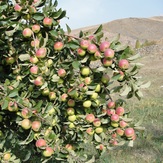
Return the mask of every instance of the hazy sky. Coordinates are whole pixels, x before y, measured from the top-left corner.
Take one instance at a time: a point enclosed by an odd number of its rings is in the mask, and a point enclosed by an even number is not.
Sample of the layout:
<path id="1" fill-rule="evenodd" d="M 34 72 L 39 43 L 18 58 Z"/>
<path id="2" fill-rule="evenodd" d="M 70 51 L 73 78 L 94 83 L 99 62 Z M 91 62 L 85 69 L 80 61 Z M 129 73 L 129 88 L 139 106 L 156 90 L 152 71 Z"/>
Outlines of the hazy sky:
<path id="1" fill-rule="evenodd" d="M 70 27 L 71 29 L 75 29 L 88 26 L 95 25 L 96 25 L 118 19 L 132 17 L 144 17 L 146 18 L 154 16 L 163 16 L 163 0 L 58 0 L 58 7 L 63 9 L 67 11 L 67 17 L 69 17 L 69 19 L 65 18 L 61 20 L 61 25 L 65 30 L 65 24 L 67 23 Z"/>

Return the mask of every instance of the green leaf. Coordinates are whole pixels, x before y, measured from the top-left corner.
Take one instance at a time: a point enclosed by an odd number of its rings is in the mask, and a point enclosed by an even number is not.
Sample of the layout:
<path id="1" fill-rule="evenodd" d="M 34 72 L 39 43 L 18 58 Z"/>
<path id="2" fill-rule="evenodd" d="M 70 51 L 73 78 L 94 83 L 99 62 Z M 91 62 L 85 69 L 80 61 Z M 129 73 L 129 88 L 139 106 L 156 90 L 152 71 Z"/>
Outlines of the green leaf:
<path id="1" fill-rule="evenodd" d="M 21 54 L 20 53 L 19 58 L 21 61 L 26 61 L 30 59 L 30 55 L 28 54 Z"/>
<path id="2" fill-rule="evenodd" d="M 88 161 L 84 163 L 94 163 L 95 161 L 95 157 L 94 156 Z"/>
<path id="3" fill-rule="evenodd" d="M 66 26 L 68 34 L 72 33 L 71 32 L 71 29 L 66 23 Z"/>
<path id="4" fill-rule="evenodd" d="M 128 144 L 129 147 L 133 147 L 134 141 L 132 140 L 130 140 Z"/>
<path id="5" fill-rule="evenodd" d="M 56 82 L 58 82 L 60 78 L 60 77 L 55 74 L 52 76 L 52 77 L 51 81 Z"/>
<path id="6" fill-rule="evenodd" d="M 18 91 L 19 90 L 16 89 L 12 90 L 8 96 L 10 97 L 14 97 L 18 96 Z"/>
<path id="7" fill-rule="evenodd" d="M 51 30 L 49 33 L 52 35 L 50 36 L 57 37 L 58 37 L 58 32 L 55 30 Z"/>
<path id="8" fill-rule="evenodd" d="M 100 143 L 102 141 L 100 136 L 95 133 L 94 136 L 94 137 L 97 143 L 98 141 Z"/>
<path id="9" fill-rule="evenodd" d="M 131 90 L 131 86 L 130 88 L 127 84 L 124 90 L 120 95 L 120 96 L 124 96 L 128 95 L 128 94 Z"/>
<path id="10" fill-rule="evenodd" d="M 59 19 L 61 19 L 65 17 L 66 15 L 66 11 L 64 10 L 58 18 Z"/>
<path id="11" fill-rule="evenodd" d="M 129 45 L 124 44 L 126 45 L 120 44 L 116 45 L 114 48 L 115 52 L 119 52 L 126 49 L 128 46 Z"/>
<path id="12" fill-rule="evenodd" d="M 3 102 L 1 108 L 2 106 L 2 110 L 6 109 L 8 105 L 9 101 L 5 99 Z"/>
<path id="13" fill-rule="evenodd" d="M 34 137 L 34 132 L 31 130 L 29 134 L 25 140 L 19 143 L 20 145 L 24 145 L 28 144 L 33 141 Z"/>
<path id="14" fill-rule="evenodd" d="M 142 92 L 139 90 L 135 92 L 135 96 L 140 100 L 143 96 Z"/>
<path id="15" fill-rule="evenodd" d="M 95 70 L 98 71 L 105 71 L 106 69 L 107 68 L 100 66 L 102 67 L 99 67 Z"/>
<path id="16" fill-rule="evenodd" d="M 25 151 L 25 156 L 22 161 L 25 162 L 29 160 L 31 156 L 31 151 L 30 150 L 26 151 L 28 150 Z"/>
<path id="17" fill-rule="evenodd" d="M 140 85 L 140 88 L 149 88 L 151 84 L 151 82 L 149 80 L 147 83 Z"/>
<path id="18" fill-rule="evenodd" d="M 84 34 L 83 31 L 80 31 L 79 36 L 79 38 L 82 38 Z"/>
<path id="19" fill-rule="evenodd" d="M 137 59 L 141 57 L 140 53 L 137 53 L 137 54 L 128 58 L 128 60 L 132 61 Z"/>
<path id="20" fill-rule="evenodd" d="M 103 25 L 102 27 L 102 23 L 94 33 L 95 34 L 96 34 L 102 31 Z"/>
<path id="21" fill-rule="evenodd" d="M 74 69 L 78 69 L 80 66 L 80 62 L 78 61 L 74 61 L 73 60 L 72 65 Z"/>
<path id="22" fill-rule="evenodd" d="M 114 37 L 111 41 L 112 44 L 113 42 L 116 43 L 118 42 L 120 38 L 120 34 L 118 34 L 118 35 Z"/>
<path id="23" fill-rule="evenodd" d="M 36 21 L 43 20 L 44 19 L 44 15 L 41 13 L 36 13 L 34 14 L 33 15 L 33 19 L 38 20 Z"/>

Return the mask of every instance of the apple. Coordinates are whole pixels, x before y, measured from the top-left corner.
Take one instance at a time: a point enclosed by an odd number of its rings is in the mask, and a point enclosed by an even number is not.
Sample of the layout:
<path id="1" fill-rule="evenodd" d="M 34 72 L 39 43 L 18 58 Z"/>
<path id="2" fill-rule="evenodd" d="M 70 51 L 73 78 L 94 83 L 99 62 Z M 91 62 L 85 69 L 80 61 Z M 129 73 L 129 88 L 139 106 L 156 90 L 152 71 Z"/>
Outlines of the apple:
<path id="1" fill-rule="evenodd" d="M 94 54 L 94 58 L 98 60 L 98 59 L 102 58 L 102 56 L 100 52 L 98 51 L 97 50 Z"/>
<path id="2" fill-rule="evenodd" d="M 34 33 L 38 33 L 40 30 L 40 25 L 36 24 L 32 26 L 32 30 Z"/>
<path id="3" fill-rule="evenodd" d="M 129 68 L 129 64 L 128 60 L 124 59 L 120 59 L 122 60 L 119 60 L 118 65 L 120 69 L 125 70 Z"/>
<path id="4" fill-rule="evenodd" d="M 95 92 L 97 92 L 97 93 L 101 91 L 101 85 L 99 84 L 97 84 L 95 88 Z"/>
<path id="5" fill-rule="evenodd" d="M 75 113 L 75 112 L 74 108 L 68 108 L 66 111 L 68 115 L 74 115 Z"/>
<path id="6" fill-rule="evenodd" d="M 16 75 L 16 80 L 19 81 L 23 80 L 22 79 L 22 76 L 18 75 L 17 77 Z"/>
<path id="7" fill-rule="evenodd" d="M 8 162 L 9 161 L 11 157 L 11 153 L 7 152 L 5 154 L 4 152 L 3 159 L 6 163 L 6 160 Z"/>
<path id="8" fill-rule="evenodd" d="M 76 119 L 77 118 L 76 115 L 70 115 L 69 114 L 68 119 L 70 122 L 74 122 Z"/>
<path id="9" fill-rule="evenodd" d="M 94 133 L 94 132 L 93 128 L 89 127 L 88 129 L 87 127 L 86 133 L 90 135 L 93 135 Z"/>
<path id="10" fill-rule="evenodd" d="M 91 107 L 92 103 L 90 100 L 87 100 L 83 102 L 83 107 L 87 108 Z"/>
<path id="11" fill-rule="evenodd" d="M 97 127 L 101 126 L 101 122 L 99 118 L 97 118 L 93 121 L 93 125 L 96 127 Z"/>
<path id="12" fill-rule="evenodd" d="M 21 69 L 19 68 L 17 68 L 13 70 L 13 74 L 15 74 L 15 75 L 20 73 Z"/>
<path id="13" fill-rule="evenodd" d="M 48 96 L 50 92 L 49 88 L 44 88 L 42 91 L 42 95 L 44 96 Z"/>
<path id="14" fill-rule="evenodd" d="M 107 109 L 107 115 L 110 116 L 115 114 L 115 110 L 113 109 Z"/>
<path id="15" fill-rule="evenodd" d="M 110 49 L 106 49 L 104 53 L 104 57 L 107 59 L 111 59 L 114 58 L 114 50 L 113 50 L 109 48 Z"/>
<path id="16" fill-rule="evenodd" d="M 48 67 L 51 67 L 53 64 L 53 60 L 52 59 L 48 59 L 46 63 L 47 68 Z"/>
<path id="17" fill-rule="evenodd" d="M 104 67 L 108 67 L 112 65 L 113 61 L 112 59 L 103 58 L 102 61 L 102 63 Z"/>
<path id="18" fill-rule="evenodd" d="M 75 101 L 73 99 L 69 99 L 67 103 L 69 107 L 74 107 L 75 105 Z"/>
<path id="19" fill-rule="evenodd" d="M 73 124 L 72 121 L 69 125 L 70 130 L 71 129 L 75 128 L 74 122 Z"/>
<path id="20" fill-rule="evenodd" d="M 103 52 L 107 49 L 109 48 L 110 44 L 108 41 L 104 41 L 100 43 L 99 48 L 101 52 Z"/>
<path id="21" fill-rule="evenodd" d="M 80 48 L 77 49 L 77 54 L 82 57 L 85 56 L 86 52 L 84 49 Z"/>
<path id="22" fill-rule="evenodd" d="M 119 123 L 119 124 L 121 128 L 126 128 L 124 127 L 128 126 L 128 122 L 127 124 L 124 120 L 121 120 Z"/>
<path id="23" fill-rule="evenodd" d="M 103 151 L 105 148 L 106 147 L 102 144 L 100 144 L 98 148 L 99 150 Z"/>
<path id="24" fill-rule="evenodd" d="M 23 9 L 22 8 L 19 4 L 15 4 L 14 9 L 15 11 L 19 12 Z"/>
<path id="25" fill-rule="evenodd" d="M 90 44 L 88 40 L 81 40 L 80 43 L 80 47 L 83 49 L 87 49 L 89 45 Z"/>
<path id="26" fill-rule="evenodd" d="M 97 46 L 94 44 L 89 44 L 87 50 L 90 54 L 94 54 L 97 50 Z"/>
<path id="27" fill-rule="evenodd" d="M 119 76 L 118 81 L 120 81 L 120 82 L 124 80 L 124 76 L 125 76 L 123 71 L 119 71 L 120 77 Z"/>
<path id="28" fill-rule="evenodd" d="M 36 40 L 31 41 L 31 46 L 35 48 L 39 48 L 40 41 L 38 39 L 34 39 Z"/>
<path id="29" fill-rule="evenodd" d="M 48 112 L 49 115 L 54 115 L 56 112 L 55 108 L 51 108 Z"/>
<path id="30" fill-rule="evenodd" d="M 123 136 L 124 134 L 124 130 L 120 129 L 122 128 L 118 128 L 117 127 L 116 132 L 119 136 Z"/>
<path id="31" fill-rule="evenodd" d="M 117 115 L 122 116 L 124 113 L 125 112 L 123 107 L 117 107 L 115 111 Z"/>
<path id="32" fill-rule="evenodd" d="M 57 41 L 54 45 L 54 50 L 57 51 L 61 51 L 62 50 L 64 46 L 63 42 L 58 41 L 58 43 Z"/>
<path id="33" fill-rule="evenodd" d="M 114 139 L 110 141 L 111 144 L 115 146 L 119 144 L 118 143 L 117 140 Z"/>
<path id="34" fill-rule="evenodd" d="M 7 109 L 11 112 L 17 112 L 18 110 L 18 106 L 16 102 L 10 101 L 8 104 L 8 108 Z"/>
<path id="35" fill-rule="evenodd" d="M 87 114 L 86 117 L 86 121 L 90 123 L 94 122 L 95 118 L 94 114 Z"/>
<path id="36" fill-rule="evenodd" d="M 110 136 L 115 139 L 117 136 L 117 135 L 118 134 L 114 133 Z"/>
<path id="37" fill-rule="evenodd" d="M 96 133 L 99 134 L 103 132 L 103 128 L 101 127 L 97 127 L 95 130 Z"/>
<path id="38" fill-rule="evenodd" d="M 67 101 L 68 95 L 65 93 L 61 95 L 61 101 L 63 102 Z"/>
<path id="39" fill-rule="evenodd" d="M 65 148 L 69 151 L 73 150 L 73 146 L 70 144 L 66 144 Z"/>
<path id="40" fill-rule="evenodd" d="M 29 28 L 25 28 L 23 31 L 23 36 L 26 38 L 28 38 L 32 36 L 32 30 Z"/>
<path id="41" fill-rule="evenodd" d="M 111 121 L 116 122 L 120 121 L 119 120 L 119 115 L 115 114 L 111 115 Z"/>
<path id="42" fill-rule="evenodd" d="M 35 64 L 39 61 L 37 57 L 35 56 L 31 56 L 30 58 L 30 62 L 34 64 Z"/>
<path id="43" fill-rule="evenodd" d="M 53 21 L 53 19 L 48 17 L 45 17 L 43 20 L 43 25 L 46 27 L 50 27 L 52 25 Z"/>
<path id="44" fill-rule="evenodd" d="M 109 75 L 105 74 L 104 73 L 101 79 L 102 83 L 105 84 L 109 84 L 107 83 L 111 80 L 110 79 Z"/>
<path id="45" fill-rule="evenodd" d="M 90 73 L 90 68 L 85 66 L 86 67 L 82 67 L 81 70 L 81 74 L 84 76 L 88 76 Z"/>
<path id="46" fill-rule="evenodd" d="M 59 69 L 57 72 L 59 77 L 63 78 L 64 77 L 66 76 L 66 71 L 63 69 Z"/>
<path id="47" fill-rule="evenodd" d="M 25 120 L 24 118 L 21 122 L 21 127 L 26 130 L 30 129 L 31 127 L 31 122 L 27 117 Z"/>
<path id="48" fill-rule="evenodd" d="M 38 69 L 39 71 L 38 66 L 32 66 L 30 69 L 30 73 L 33 74 L 38 74 Z"/>
<path id="49" fill-rule="evenodd" d="M 29 109 L 25 107 L 25 108 L 22 109 L 21 114 L 22 117 L 27 119 L 28 118 L 31 116 L 31 113 Z"/>
<path id="50" fill-rule="evenodd" d="M 128 138 L 129 138 L 135 135 L 135 132 L 133 128 L 126 128 L 124 132 L 125 136 Z"/>
<path id="51" fill-rule="evenodd" d="M 47 146 L 47 144 L 45 140 L 41 138 L 37 140 L 35 144 L 37 146 L 35 147 L 42 148 L 43 148 Z"/>
<path id="52" fill-rule="evenodd" d="M 94 92 L 90 97 L 90 98 L 95 100 L 96 99 L 98 98 L 98 93 Z"/>
<path id="53" fill-rule="evenodd" d="M 54 92 L 49 92 L 49 99 L 51 100 L 55 100 L 56 98 L 56 93 Z"/>
<path id="54" fill-rule="evenodd" d="M 32 14 L 36 13 L 36 11 L 37 11 L 35 7 L 31 5 L 30 7 L 29 5 L 29 13 Z"/>
<path id="55" fill-rule="evenodd" d="M 89 85 L 92 81 L 91 77 L 85 77 L 84 80 L 85 85 Z"/>
<path id="56" fill-rule="evenodd" d="M 45 58 L 47 52 L 46 48 L 42 48 L 44 47 L 40 48 L 36 50 L 36 54 L 35 54 L 37 58 Z"/>
<path id="57" fill-rule="evenodd" d="M 8 57 L 4 59 L 6 60 L 5 61 L 7 65 L 10 65 L 14 63 L 15 62 L 15 58 L 13 57 Z"/>
<path id="58" fill-rule="evenodd" d="M 119 126 L 118 122 L 115 122 L 111 121 L 111 126 L 117 128 Z"/>
<path id="59" fill-rule="evenodd" d="M 36 132 L 38 132 L 40 130 L 41 126 L 41 122 L 39 121 L 33 121 L 32 124 L 31 128 Z"/>
<path id="60" fill-rule="evenodd" d="M 109 101 L 107 105 L 108 109 L 114 109 L 116 104 L 115 103 L 114 101 L 110 101 L 110 103 Z"/>
<path id="61" fill-rule="evenodd" d="M 34 84 L 37 86 L 42 86 L 44 84 L 44 80 L 42 76 L 38 76 L 34 81 Z"/>
<path id="62" fill-rule="evenodd" d="M 42 153 L 43 156 L 46 157 L 51 157 L 53 155 L 54 151 L 51 147 L 46 147 L 44 151 Z"/>

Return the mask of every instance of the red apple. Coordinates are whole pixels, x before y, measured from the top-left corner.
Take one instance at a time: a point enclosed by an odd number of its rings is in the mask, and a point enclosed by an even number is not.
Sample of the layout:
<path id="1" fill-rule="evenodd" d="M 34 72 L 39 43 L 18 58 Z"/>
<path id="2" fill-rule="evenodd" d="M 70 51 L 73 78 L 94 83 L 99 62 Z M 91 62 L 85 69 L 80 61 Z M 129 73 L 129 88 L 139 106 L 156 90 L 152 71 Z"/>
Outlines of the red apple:
<path id="1" fill-rule="evenodd" d="M 87 50 L 90 54 L 94 54 L 97 50 L 97 46 L 94 44 L 89 44 L 89 45 L 87 49 Z"/>
<path id="2" fill-rule="evenodd" d="M 27 108 L 23 108 L 21 112 L 21 116 L 24 118 L 29 118 L 31 114 L 30 110 Z"/>
<path id="3" fill-rule="evenodd" d="M 54 151 L 51 147 L 46 147 L 44 151 L 42 153 L 44 157 L 51 157 L 53 155 Z"/>
<path id="4" fill-rule="evenodd" d="M 108 67 L 112 65 L 113 61 L 114 60 L 110 59 L 103 58 L 102 61 L 102 63 L 104 67 Z"/>
<path id="5" fill-rule="evenodd" d="M 31 74 L 38 74 L 38 69 L 39 71 L 38 66 L 32 66 L 30 69 Z"/>
<path id="6" fill-rule="evenodd" d="M 114 101 L 110 101 L 110 103 L 109 101 L 107 105 L 108 109 L 114 109 L 116 104 L 115 103 Z"/>
<path id="7" fill-rule="evenodd" d="M 23 36 L 26 38 L 28 38 L 32 36 L 32 30 L 29 28 L 25 28 L 23 31 Z"/>
<path id="8" fill-rule="evenodd" d="M 44 84 L 44 80 L 42 76 L 38 76 L 34 81 L 34 84 L 37 86 L 42 86 Z"/>
<path id="9" fill-rule="evenodd" d="M 46 27 L 50 27 L 52 25 L 53 21 L 53 19 L 48 17 L 45 17 L 43 20 L 43 25 Z"/>
<path id="10" fill-rule="evenodd" d="M 42 48 L 44 47 L 40 48 L 36 51 L 36 57 L 39 58 L 45 58 L 47 52 L 46 48 Z"/>
<path id="11" fill-rule="evenodd" d="M 66 110 L 68 115 L 74 115 L 75 111 L 74 108 L 69 108 Z"/>
<path id="12" fill-rule="evenodd" d="M 38 33 L 40 30 L 40 25 L 36 24 L 32 26 L 32 30 L 34 33 Z"/>
<path id="13" fill-rule="evenodd" d="M 111 115 L 111 121 L 116 122 L 120 121 L 119 120 L 119 115 L 115 114 Z"/>
<path id="14" fill-rule="evenodd" d="M 105 146 L 102 144 L 99 145 L 99 150 L 101 150 L 101 151 L 105 149 Z"/>
<path id="15" fill-rule="evenodd" d="M 30 62 L 34 64 L 35 64 L 39 61 L 37 57 L 36 56 L 32 56 L 31 58 L 30 56 Z"/>
<path id="16" fill-rule="evenodd" d="M 101 52 L 103 52 L 107 49 L 109 48 L 110 44 L 108 41 L 104 41 L 100 44 L 99 48 Z"/>
<path id="17" fill-rule="evenodd" d="M 99 118 L 97 118 L 93 121 L 93 125 L 96 127 L 97 127 L 101 126 L 101 122 Z"/>
<path id="18" fill-rule="evenodd" d="M 124 132 L 125 136 L 129 138 L 130 137 L 132 137 L 135 133 L 134 129 L 132 128 L 126 128 Z"/>
<path id="19" fill-rule="evenodd" d="M 75 101 L 73 99 L 69 99 L 67 103 L 69 107 L 74 107 L 75 105 Z"/>
<path id="20" fill-rule="evenodd" d="M 62 50 L 64 46 L 63 42 L 58 41 L 58 43 L 57 41 L 54 45 L 54 50 L 57 51 L 61 51 Z"/>
<path id="21" fill-rule="evenodd" d="M 104 57 L 108 59 L 110 59 L 114 58 L 114 50 L 113 50 L 109 48 L 110 49 L 106 49 L 104 53 Z"/>
<path id="22" fill-rule="evenodd" d="M 61 95 L 61 101 L 63 101 L 63 102 L 67 101 L 68 95 L 65 93 Z"/>
<path id="23" fill-rule="evenodd" d="M 73 150 L 73 146 L 70 144 L 66 144 L 65 148 L 69 151 L 72 150 Z"/>
<path id="24" fill-rule="evenodd" d="M 94 132 L 93 128 L 89 127 L 91 128 L 87 128 L 86 133 L 90 135 L 93 135 L 94 133 Z"/>
<path id="25" fill-rule="evenodd" d="M 118 64 L 119 68 L 122 68 L 120 69 L 125 70 L 129 68 L 129 64 L 128 60 L 124 59 L 121 59 Z"/>
<path id="26" fill-rule="evenodd" d="M 45 140 L 41 138 L 37 140 L 35 145 L 37 146 L 35 147 L 42 148 L 47 146 L 45 145 L 47 145 Z"/>
<path id="27" fill-rule="evenodd" d="M 107 115 L 110 116 L 115 114 L 115 110 L 113 109 L 107 109 Z"/>
<path id="28" fill-rule="evenodd" d="M 14 9 L 15 11 L 19 12 L 23 9 L 22 8 L 19 4 L 15 4 Z"/>
<path id="29" fill-rule="evenodd" d="M 123 136 L 124 134 L 124 130 L 120 129 L 122 128 L 118 128 L 117 127 L 116 132 L 119 136 Z"/>
<path id="30" fill-rule="evenodd" d="M 41 122 L 39 121 L 33 121 L 32 124 L 32 126 L 31 126 L 34 131 L 37 132 L 40 130 L 41 126 Z"/>
<path id="31" fill-rule="evenodd" d="M 85 80 L 84 81 L 85 85 L 89 85 L 92 81 L 91 77 L 87 77 L 83 79 Z"/>
<path id="32" fill-rule="evenodd" d="M 81 72 L 82 75 L 84 76 L 88 76 L 90 73 L 90 71 L 89 67 L 82 67 Z"/>
<path id="33" fill-rule="evenodd" d="M 128 122 L 127 124 L 124 120 L 121 120 L 119 123 L 119 124 L 121 128 L 126 128 L 124 127 L 128 126 Z"/>
<path id="34" fill-rule="evenodd" d="M 90 44 L 88 40 L 81 40 L 80 43 L 80 47 L 83 49 L 87 49 L 89 45 Z"/>
<path id="35" fill-rule="evenodd" d="M 66 76 L 66 71 L 63 69 L 59 69 L 58 72 L 58 76 L 63 78 L 64 77 Z"/>
<path id="36" fill-rule="evenodd" d="M 85 56 L 86 52 L 86 51 L 81 48 L 78 48 L 77 50 L 77 54 L 82 57 Z"/>
<path id="37" fill-rule="evenodd" d="M 18 106 L 16 102 L 10 101 L 8 104 L 8 109 L 10 112 L 14 112 L 18 111 Z"/>
<path id="38" fill-rule="evenodd" d="M 102 56 L 100 52 L 98 51 L 97 50 L 94 54 L 94 58 L 97 59 L 103 58 L 102 57 Z"/>
<path id="39" fill-rule="evenodd" d="M 101 79 L 102 83 L 105 84 L 109 84 L 107 83 L 111 80 L 110 79 L 109 75 L 105 74 L 104 73 Z"/>
<path id="40" fill-rule="evenodd" d="M 29 13 L 32 14 L 36 13 L 36 11 L 37 11 L 35 7 L 31 5 L 30 7 L 29 5 Z"/>
<path id="41" fill-rule="evenodd" d="M 40 43 L 41 42 L 37 39 L 36 39 L 32 41 L 31 42 L 31 46 L 35 48 L 38 48 Z"/>
<path id="42" fill-rule="evenodd" d="M 55 100 L 56 98 L 56 93 L 54 92 L 49 92 L 49 99 L 51 100 Z"/>
<path id="43" fill-rule="evenodd" d="M 124 113 L 125 112 L 123 107 L 117 107 L 115 111 L 117 115 L 122 116 Z"/>
<path id="44" fill-rule="evenodd" d="M 86 117 L 86 121 L 90 123 L 94 122 L 95 118 L 94 114 L 87 114 Z"/>
<path id="45" fill-rule="evenodd" d="M 23 119 L 21 122 L 21 127 L 26 130 L 30 129 L 31 127 L 31 121 L 28 119 Z"/>

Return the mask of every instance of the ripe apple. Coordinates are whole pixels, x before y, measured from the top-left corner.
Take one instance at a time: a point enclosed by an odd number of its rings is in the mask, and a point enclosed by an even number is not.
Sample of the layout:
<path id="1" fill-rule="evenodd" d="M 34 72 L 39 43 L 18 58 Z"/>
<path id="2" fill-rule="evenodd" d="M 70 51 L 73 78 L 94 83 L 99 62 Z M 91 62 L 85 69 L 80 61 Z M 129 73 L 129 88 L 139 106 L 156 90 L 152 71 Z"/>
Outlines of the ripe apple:
<path id="1" fill-rule="evenodd" d="M 99 84 L 98 83 L 95 89 L 95 93 L 96 91 L 97 93 L 101 91 L 101 85 Z"/>
<path id="2" fill-rule="evenodd" d="M 80 48 L 77 49 L 77 54 L 82 57 L 85 56 L 86 52 L 84 49 Z"/>
<path id="3" fill-rule="evenodd" d="M 114 133 L 110 136 L 115 139 L 117 136 L 117 135 L 118 134 Z"/>
<path id="4" fill-rule="evenodd" d="M 63 102 L 67 101 L 68 95 L 65 93 L 61 95 L 61 101 Z"/>
<path id="5" fill-rule="evenodd" d="M 95 130 L 96 133 L 99 134 L 103 132 L 103 128 L 101 127 L 97 127 Z"/>
<path id="6" fill-rule="evenodd" d="M 128 123 L 123 120 L 122 119 L 119 123 L 119 124 L 121 128 L 126 128 L 124 127 L 128 126 Z"/>
<path id="7" fill-rule="evenodd" d="M 91 107 L 92 103 L 90 100 L 87 100 L 83 102 L 83 107 L 87 108 Z"/>
<path id="8" fill-rule="evenodd" d="M 89 85 L 92 81 L 91 77 L 87 77 L 83 79 L 85 80 L 84 81 L 85 85 Z"/>
<path id="9" fill-rule="evenodd" d="M 38 74 L 38 69 L 39 71 L 38 66 L 32 66 L 30 69 L 31 74 Z"/>
<path id="10" fill-rule="evenodd" d="M 82 67 L 81 72 L 82 75 L 84 76 L 88 76 L 90 73 L 90 68 L 88 67 Z"/>
<path id="11" fill-rule="evenodd" d="M 7 65 L 10 65 L 14 63 L 15 62 L 15 58 L 13 57 L 8 57 L 4 59 L 6 60 L 5 61 Z"/>
<path id="12" fill-rule="evenodd" d="M 36 11 L 37 11 L 35 7 L 31 5 L 30 7 L 29 5 L 29 13 L 32 14 L 36 13 Z"/>
<path id="13" fill-rule="evenodd" d="M 57 41 L 54 45 L 54 50 L 57 51 L 61 51 L 62 50 L 64 46 L 63 42 L 58 41 L 58 43 Z"/>
<path id="14" fill-rule="evenodd" d="M 35 145 L 37 146 L 35 147 L 42 148 L 43 148 L 47 146 L 47 144 L 45 140 L 41 138 L 37 140 Z"/>
<path id="15" fill-rule="evenodd" d="M 104 53 L 104 57 L 107 59 L 111 59 L 114 58 L 114 50 L 113 50 L 109 48 L 110 49 L 106 49 Z"/>
<path id="16" fill-rule="evenodd" d="M 45 17 L 43 20 L 43 25 L 46 27 L 50 27 L 52 25 L 53 21 L 53 19 L 48 17 Z"/>
<path id="17" fill-rule="evenodd" d="M 37 57 L 35 56 L 31 56 L 30 58 L 30 62 L 34 64 L 35 64 L 39 61 Z"/>
<path id="18" fill-rule="evenodd" d="M 23 31 L 23 36 L 26 38 L 28 38 L 32 36 L 32 30 L 29 28 L 25 28 Z"/>
<path id="19" fill-rule="evenodd" d="M 97 50 L 97 46 L 94 44 L 89 44 L 87 50 L 90 54 L 94 54 Z"/>
<path id="20" fill-rule="evenodd" d="M 99 48 L 101 52 L 103 52 L 107 49 L 109 48 L 110 44 L 108 41 L 104 41 L 100 44 Z"/>
<path id="21" fill-rule="evenodd" d="M 89 127 L 88 129 L 87 127 L 86 133 L 90 135 L 93 135 L 94 133 L 94 132 L 93 128 Z"/>
<path id="22" fill-rule="evenodd" d="M 57 73 L 58 73 L 58 76 L 62 78 L 66 76 L 66 71 L 63 69 L 59 69 Z"/>
<path id="23" fill-rule="evenodd" d="M 44 151 L 42 153 L 43 156 L 46 157 L 51 157 L 53 155 L 54 151 L 51 147 L 46 147 Z"/>
<path id="24" fill-rule="evenodd" d="M 27 119 L 28 118 L 31 116 L 31 113 L 29 109 L 27 108 L 23 108 L 21 112 L 21 115 L 22 117 Z"/>
<path id="25" fill-rule="evenodd" d="M 120 121 L 119 120 L 119 115 L 115 114 L 111 115 L 111 121 L 116 122 Z"/>
<path id="26" fill-rule="evenodd" d="M 15 4 L 14 9 L 15 11 L 19 12 L 23 9 L 22 8 L 19 4 Z"/>
<path id="27" fill-rule="evenodd" d="M 114 101 L 110 101 L 110 103 L 109 101 L 107 105 L 108 109 L 114 109 L 116 104 L 115 103 Z"/>
<path id="28" fill-rule="evenodd" d="M 112 59 L 103 58 L 102 61 L 102 63 L 104 67 L 108 67 L 112 65 L 113 61 Z"/>
<path id="29" fill-rule="evenodd" d="M 69 99 L 67 103 L 69 107 L 74 107 L 75 105 L 75 101 L 73 99 Z"/>
<path id="30" fill-rule="evenodd" d="M 56 98 L 56 93 L 54 92 L 49 92 L 49 99 L 51 100 L 55 100 Z"/>
<path id="31" fill-rule="evenodd" d="M 100 144 L 98 148 L 99 150 L 103 151 L 105 148 L 106 147 L 102 144 Z"/>
<path id="32" fill-rule="evenodd" d="M 18 106 L 16 102 L 10 101 L 8 104 L 8 108 L 7 108 L 10 112 L 14 112 L 18 111 Z"/>
<path id="33" fill-rule="evenodd" d="M 123 71 L 119 71 L 120 77 L 119 76 L 118 81 L 120 81 L 120 82 L 124 80 L 124 77 L 125 75 Z"/>
<path id="34" fill-rule="evenodd" d="M 123 107 L 117 107 L 115 111 L 117 115 L 122 116 L 124 113 L 125 112 Z"/>
<path id="35" fill-rule="evenodd" d="M 134 136 L 135 132 L 133 128 L 126 128 L 124 132 L 125 136 L 129 138 L 133 136 Z"/>
<path id="36" fill-rule="evenodd" d="M 68 119 L 70 122 L 74 122 L 76 119 L 77 118 L 76 115 L 70 115 L 69 114 Z"/>
<path id="37" fill-rule="evenodd" d="M 21 127 L 26 130 L 30 129 L 31 127 L 31 121 L 28 119 L 23 119 L 21 122 Z"/>
<path id="38" fill-rule="evenodd" d="M 129 68 L 129 64 L 128 60 L 124 59 L 121 59 L 118 64 L 119 68 L 122 68 L 120 69 L 125 70 Z"/>
<path id="39" fill-rule="evenodd" d="M 115 122 L 111 121 L 111 126 L 117 128 L 119 126 L 118 122 Z"/>
<path id="40" fill-rule="evenodd" d="M 96 127 L 97 127 L 101 126 L 101 122 L 99 118 L 97 118 L 93 121 L 93 125 Z"/>
<path id="41" fill-rule="evenodd" d="M 66 144 L 65 148 L 69 151 L 72 150 L 73 150 L 73 146 L 70 144 Z"/>
<path id="42" fill-rule="evenodd" d="M 83 49 L 87 49 L 89 45 L 90 44 L 88 40 L 81 40 L 80 43 L 80 47 Z"/>
<path id="43" fill-rule="evenodd" d="M 37 86 L 42 86 L 44 84 L 44 80 L 42 76 L 38 76 L 34 81 L 34 84 Z"/>
<path id="44" fill-rule="evenodd" d="M 110 141 L 111 144 L 115 146 L 118 144 L 117 140 L 114 139 Z"/>
<path id="45" fill-rule="evenodd" d="M 107 109 L 107 115 L 110 116 L 115 114 L 115 110 L 113 109 Z"/>
<path id="46" fill-rule="evenodd" d="M 41 126 L 41 122 L 36 120 L 37 121 L 33 121 L 32 124 L 32 126 L 31 126 L 34 131 L 37 132 L 40 130 Z"/>
<path id="47" fill-rule="evenodd" d="M 102 58 L 102 57 L 101 53 L 97 50 L 94 54 L 94 58 L 98 60 L 98 59 Z"/>
<path id="48" fill-rule="evenodd" d="M 124 134 L 124 130 L 120 129 L 122 128 L 118 128 L 117 127 L 116 132 L 119 136 L 123 136 Z"/>
<path id="49" fill-rule="evenodd" d="M 90 97 L 90 98 L 95 100 L 96 99 L 98 98 L 98 93 L 94 92 Z"/>
<path id="50" fill-rule="evenodd" d="M 68 115 L 74 115 L 75 113 L 75 112 L 74 108 L 69 108 L 66 110 Z"/>
<path id="51" fill-rule="evenodd" d="M 6 163 L 6 160 L 8 162 L 9 161 L 11 157 L 11 153 L 7 152 L 5 154 L 4 152 L 3 159 Z"/>
<path id="52" fill-rule="evenodd" d="M 40 30 L 40 25 L 36 24 L 32 26 L 32 30 L 34 33 L 38 33 Z"/>
<path id="53" fill-rule="evenodd" d="M 105 74 L 104 73 L 101 79 L 102 83 L 105 84 L 109 84 L 107 83 L 111 80 L 110 79 L 109 75 Z"/>
<path id="54" fill-rule="evenodd" d="M 90 123 L 92 123 L 95 119 L 95 118 L 94 114 L 87 114 L 86 117 L 86 121 Z"/>
<path id="55" fill-rule="evenodd" d="M 45 58 L 47 52 L 46 48 L 42 48 L 44 47 L 40 48 L 36 51 L 36 54 L 35 54 L 37 58 Z"/>
<path id="56" fill-rule="evenodd" d="M 31 46 L 35 48 L 39 48 L 40 41 L 38 39 L 34 39 L 36 40 L 31 41 Z"/>

